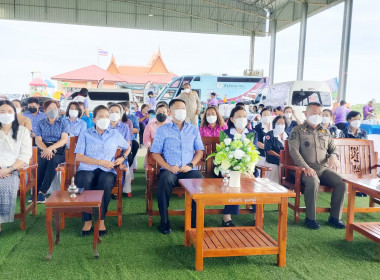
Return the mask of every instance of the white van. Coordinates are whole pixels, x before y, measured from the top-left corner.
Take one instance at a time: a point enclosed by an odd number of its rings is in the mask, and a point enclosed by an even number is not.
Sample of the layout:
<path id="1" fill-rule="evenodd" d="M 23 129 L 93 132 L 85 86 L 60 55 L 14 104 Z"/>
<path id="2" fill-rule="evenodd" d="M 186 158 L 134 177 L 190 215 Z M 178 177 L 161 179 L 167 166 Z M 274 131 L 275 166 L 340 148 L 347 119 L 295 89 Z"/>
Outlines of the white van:
<path id="1" fill-rule="evenodd" d="M 290 81 L 292 82 L 287 82 L 270 85 L 264 88 L 255 100 L 255 104 L 264 104 L 264 106 L 270 106 L 273 108 L 280 106 L 283 108 L 289 106 L 295 110 L 298 118 L 303 121 L 305 118 L 304 112 L 308 104 L 312 102 L 317 102 L 323 105 L 323 109 L 332 109 L 332 95 L 329 87 L 326 82 L 312 81 Z"/>

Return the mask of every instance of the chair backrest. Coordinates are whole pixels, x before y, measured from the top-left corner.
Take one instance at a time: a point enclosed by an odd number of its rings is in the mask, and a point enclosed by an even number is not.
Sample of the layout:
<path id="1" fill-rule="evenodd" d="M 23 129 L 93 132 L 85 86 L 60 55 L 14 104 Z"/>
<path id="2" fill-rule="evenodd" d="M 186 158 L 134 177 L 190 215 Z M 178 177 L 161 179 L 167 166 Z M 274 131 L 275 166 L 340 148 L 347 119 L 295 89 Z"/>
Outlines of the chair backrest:
<path id="1" fill-rule="evenodd" d="M 32 147 L 32 156 L 30 160 L 30 165 L 38 164 L 38 148 L 36 147 Z"/>
<path id="2" fill-rule="evenodd" d="M 69 149 L 66 149 L 65 152 L 66 175 L 65 186 L 69 186 L 71 183 L 71 179 L 74 175 L 77 169 L 75 167 L 75 153 L 74 153 L 78 139 L 78 136 L 74 136 L 76 137 L 70 137 L 69 140 Z"/>
<path id="3" fill-rule="evenodd" d="M 337 138 L 334 142 L 339 153 L 340 167 L 337 171 L 339 173 L 346 179 L 357 178 L 376 178 L 376 168 L 371 168 L 377 164 L 377 152 L 374 151 L 374 145 L 372 140 Z M 294 165 L 294 162 L 289 153 L 288 141 L 285 139 L 284 146 L 284 150 L 280 154 L 280 163 L 290 165 Z M 280 175 L 283 177 L 288 178 L 290 171 L 288 170 L 282 170 L 283 174 Z"/>
<path id="4" fill-rule="evenodd" d="M 214 158 L 207 159 L 208 156 L 216 151 L 216 144 L 219 144 L 219 137 L 202 137 L 202 141 L 204 146 L 203 160 L 204 164 L 200 166 L 200 170 L 205 178 L 210 178 L 215 177 L 214 170 Z"/>

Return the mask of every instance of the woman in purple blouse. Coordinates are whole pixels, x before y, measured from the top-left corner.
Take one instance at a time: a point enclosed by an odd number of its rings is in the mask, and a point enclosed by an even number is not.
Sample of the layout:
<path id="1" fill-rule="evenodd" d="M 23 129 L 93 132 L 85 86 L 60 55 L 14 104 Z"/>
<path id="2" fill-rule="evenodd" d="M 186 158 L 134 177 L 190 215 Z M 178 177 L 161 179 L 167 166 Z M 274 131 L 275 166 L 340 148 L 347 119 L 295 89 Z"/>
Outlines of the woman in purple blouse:
<path id="1" fill-rule="evenodd" d="M 143 104 L 141 108 L 141 111 L 137 111 L 136 114 L 136 116 L 139 120 L 140 131 L 139 132 L 139 139 L 140 147 L 142 146 L 143 142 L 143 136 L 145 128 L 148 123 L 150 118 L 150 114 L 148 114 L 149 107 L 147 104 Z"/>

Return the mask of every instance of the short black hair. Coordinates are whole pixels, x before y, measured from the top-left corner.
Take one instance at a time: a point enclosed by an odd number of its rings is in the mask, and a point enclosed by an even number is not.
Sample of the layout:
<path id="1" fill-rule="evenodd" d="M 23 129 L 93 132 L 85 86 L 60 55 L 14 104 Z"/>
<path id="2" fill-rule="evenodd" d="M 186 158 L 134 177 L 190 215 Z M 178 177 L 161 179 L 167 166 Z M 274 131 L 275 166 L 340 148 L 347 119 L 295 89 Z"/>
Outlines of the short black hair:
<path id="1" fill-rule="evenodd" d="M 235 108 L 237 106 L 242 106 L 246 105 L 242 102 L 238 102 L 235 104 Z"/>
<path id="2" fill-rule="evenodd" d="M 173 107 L 171 106 L 173 105 L 177 102 L 183 102 L 186 106 L 186 102 L 184 100 L 180 99 L 172 99 L 169 103 L 169 108 Z"/>
<path id="3" fill-rule="evenodd" d="M 97 113 L 101 110 L 105 110 L 109 111 L 107 107 L 103 105 L 98 105 L 98 106 L 94 108 L 93 113 L 93 118 L 96 118 Z"/>
<path id="4" fill-rule="evenodd" d="M 306 110 L 307 109 L 310 108 L 312 106 L 322 107 L 322 105 L 320 103 L 316 102 L 310 102 L 307 106 Z"/>
<path id="5" fill-rule="evenodd" d="M 214 92 L 211 93 L 212 96 L 216 96 L 216 93 Z"/>
<path id="6" fill-rule="evenodd" d="M 330 115 L 331 117 L 333 115 L 332 111 L 329 109 L 324 109 L 323 112 L 328 112 Z"/>
<path id="7" fill-rule="evenodd" d="M 258 107 L 260 107 L 264 108 L 265 107 L 264 104 L 259 104 Z"/>
<path id="8" fill-rule="evenodd" d="M 70 102 L 70 103 L 67 107 L 66 113 L 66 117 L 69 117 L 69 115 L 70 108 L 73 104 L 75 106 L 77 111 L 78 111 L 78 118 L 80 118 L 81 117 L 83 113 L 81 109 L 80 110 L 80 106 L 79 102 Z"/>
<path id="9" fill-rule="evenodd" d="M 86 97 L 88 96 L 88 89 L 87 88 L 83 88 L 79 91 L 78 95 L 80 95 Z"/>
<path id="10" fill-rule="evenodd" d="M 188 82 L 187 82 L 182 85 L 183 87 L 183 88 L 187 85 L 189 85 L 191 89 L 191 84 Z M 170 107 L 170 106 L 169 105 L 169 107 Z"/>
<path id="11" fill-rule="evenodd" d="M 121 113 L 122 113 L 124 109 L 123 109 L 122 105 L 121 105 L 117 103 L 113 103 L 108 106 L 109 111 L 112 107 L 118 107 L 119 108 Z"/>
<path id="12" fill-rule="evenodd" d="M 39 100 L 38 99 L 34 97 L 30 97 L 27 102 L 27 104 L 36 103 L 38 106 L 39 104 Z"/>
<path id="13" fill-rule="evenodd" d="M 264 107 L 260 113 L 261 117 L 263 114 L 263 112 L 268 111 L 270 112 L 270 110 L 267 106 L 265 109 Z"/>
<path id="14" fill-rule="evenodd" d="M 279 119 L 283 119 L 285 122 L 285 118 L 282 116 L 278 116 L 275 118 L 274 119 L 272 122 L 273 129 L 274 127 L 275 129 L 275 126 L 277 122 Z"/>
<path id="15" fill-rule="evenodd" d="M 346 101 L 345 100 L 341 100 L 340 102 L 340 106 L 342 106 L 346 104 Z"/>
<path id="16" fill-rule="evenodd" d="M 15 100 L 12 100 L 12 104 L 14 102 L 18 102 L 22 108 L 23 106 L 21 100 L 17 99 L 13 99 Z"/>
<path id="17" fill-rule="evenodd" d="M 356 111 L 352 111 L 348 113 L 346 117 L 346 119 L 347 121 L 351 119 L 352 118 L 357 117 L 359 114 L 361 118 L 361 116 L 362 116 L 360 112 Z"/>
<path id="18" fill-rule="evenodd" d="M 275 108 L 275 111 L 281 111 L 282 113 L 282 108 L 283 107 L 279 106 Z"/>
<path id="19" fill-rule="evenodd" d="M 153 95 L 153 91 L 150 91 L 149 90 L 148 95 Z"/>

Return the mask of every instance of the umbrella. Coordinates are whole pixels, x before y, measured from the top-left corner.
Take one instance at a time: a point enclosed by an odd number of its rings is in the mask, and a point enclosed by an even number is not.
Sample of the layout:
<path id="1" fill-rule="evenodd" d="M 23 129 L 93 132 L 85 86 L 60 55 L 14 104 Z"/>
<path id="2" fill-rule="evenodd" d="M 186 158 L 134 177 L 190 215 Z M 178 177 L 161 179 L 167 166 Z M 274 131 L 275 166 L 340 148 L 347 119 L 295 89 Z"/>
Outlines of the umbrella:
<path id="1" fill-rule="evenodd" d="M 49 80 L 45 80 L 45 84 L 46 83 L 48 88 L 55 88 L 55 85 Z"/>
<path id="2" fill-rule="evenodd" d="M 36 78 L 32 80 L 29 84 L 31 86 L 44 86 L 44 87 L 48 86 L 47 83 L 40 78 Z"/>

